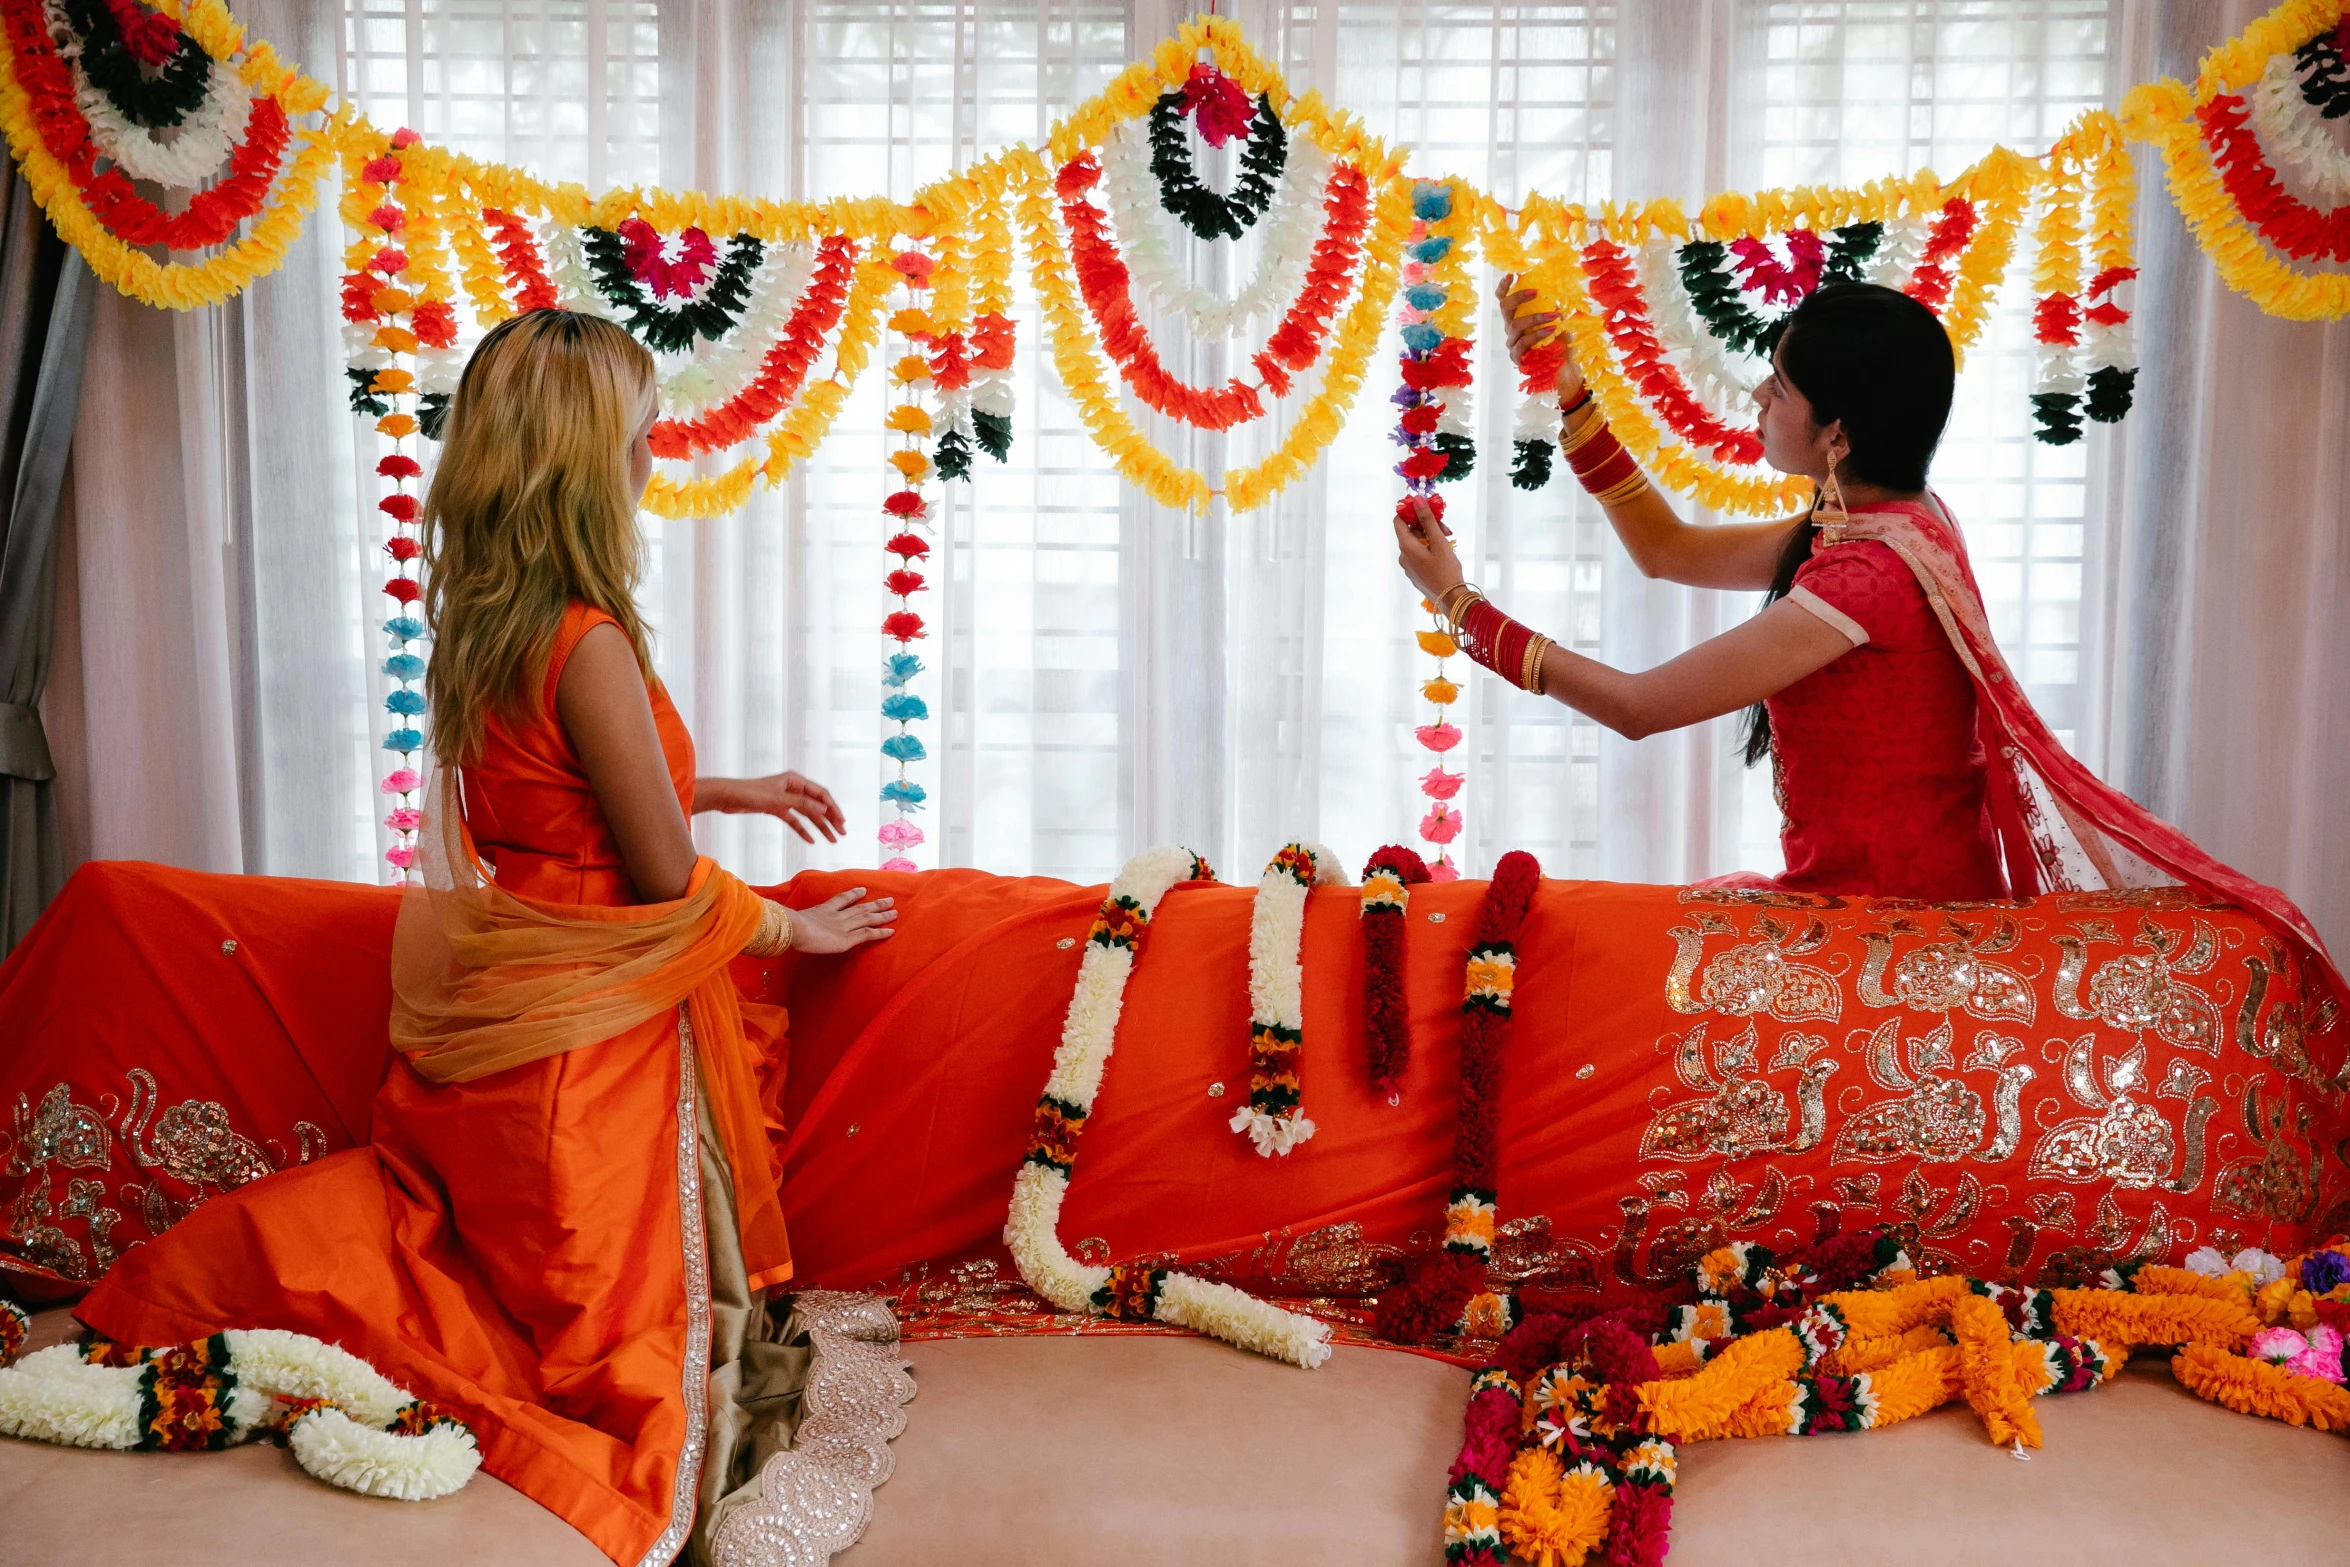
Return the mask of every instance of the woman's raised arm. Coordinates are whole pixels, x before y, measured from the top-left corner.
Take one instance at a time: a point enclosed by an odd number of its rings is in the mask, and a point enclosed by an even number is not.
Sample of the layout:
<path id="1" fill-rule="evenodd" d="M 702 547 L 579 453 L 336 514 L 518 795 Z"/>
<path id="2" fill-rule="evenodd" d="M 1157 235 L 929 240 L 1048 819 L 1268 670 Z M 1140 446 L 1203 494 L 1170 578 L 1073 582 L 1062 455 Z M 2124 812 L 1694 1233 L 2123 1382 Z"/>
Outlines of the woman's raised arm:
<path id="1" fill-rule="evenodd" d="M 1697 526 L 1686 522 L 1657 488 L 1648 485 L 1623 502 L 1603 508 L 1613 528 L 1642 575 L 1700 587 L 1763 590 L 1769 587 L 1795 521 L 1774 521 Z M 1532 291 L 1515 289 L 1515 277 L 1505 276 L 1497 285 L 1512 362 L 1518 364 L 1529 350 L 1557 337 L 1557 314 L 1535 310 Z M 1556 375 L 1561 409 L 1570 408 L 1584 393 L 1584 379 L 1568 349 Z"/>

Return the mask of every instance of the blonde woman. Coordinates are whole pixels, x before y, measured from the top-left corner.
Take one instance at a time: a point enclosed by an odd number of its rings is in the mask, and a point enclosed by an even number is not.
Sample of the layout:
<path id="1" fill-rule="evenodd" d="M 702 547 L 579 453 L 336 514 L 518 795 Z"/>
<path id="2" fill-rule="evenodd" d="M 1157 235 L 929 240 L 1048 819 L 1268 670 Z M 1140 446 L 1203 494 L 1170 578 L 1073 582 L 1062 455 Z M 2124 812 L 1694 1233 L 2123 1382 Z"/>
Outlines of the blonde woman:
<path id="1" fill-rule="evenodd" d="M 165 1346 L 236 1328 L 286 1328 L 337 1343 L 472 1426 L 488 1470 L 563 1516 L 616 1562 L 669 1561 L 748 1467 L 751 1422 L 704 1407 L 712 1386 L 789 1403 L 771 1355 L 731 1378 L 712 1376 L 754 1333 L 763 1294 L 792 1271 L 762 1110 L 763 1051 L 750 1038 L 726 964 L 743 952 L 841 953 L 891 934 L 891 902 L 852 891 L 805 911 L 766 902 L 693 848 L 686 823 L 694 809 L 762 809 L 831 838 L 843 823 L 829 794 L 791 773 L 765 780 L 696 780 L 691 740 L 652 671 L 635 593 L 642 554 L 636 507 L 649 475 L 655 372 L 650 356 L 613 323 L 539 310 L 489 332 L 464 372 L 424 514 L 434 658 L 428 680 L 438 772 L 423 827 L 423 884 L 405 894 L 394 951 L 393 1066 L 376 1100 L 371 1143 L 211 1200 L 165 1236 L 129 1252 L 77 1310 L 82 1322 L 117 1342 Z"/>

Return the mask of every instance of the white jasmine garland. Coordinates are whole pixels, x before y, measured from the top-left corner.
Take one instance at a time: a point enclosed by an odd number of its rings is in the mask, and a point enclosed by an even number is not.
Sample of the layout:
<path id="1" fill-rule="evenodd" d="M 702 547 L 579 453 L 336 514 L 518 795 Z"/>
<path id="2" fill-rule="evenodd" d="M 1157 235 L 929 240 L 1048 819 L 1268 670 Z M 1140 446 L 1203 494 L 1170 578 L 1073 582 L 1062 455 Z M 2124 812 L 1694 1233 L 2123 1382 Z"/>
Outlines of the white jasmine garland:
<path id="1" fill-rule="evenodd" d="M 1185 280 L 1169 245 L 1147 138 L 1147 119 L 1123 124 L 1102 147 L 1103 186 L 1118 246 L 1129 272 L 1136 301 L 1153 300 L 1180 315 L 1194 338 L 1228 339 L 1261 317 L 1281 318 L 1301 283 L 1324 215 L 1324 191 L 1333 166 L 1329 155 L 1302 135 L 1289 140 L 1283 173 L 1267 220 L 1257 226 L 1261 237 L 1255 270 L 1247 283 L 1229 300 Z"/>
<path id="2" fill-rule="evenodd" d="M 1311 885 L 1344 885 L 1347 879 L 1330 850 L 1318 844 L 1292 843 L 1279 852 L 1263 873 L 1252 906 L 1249 950 L 1252 1057 L 1261 1034 L 1287 1042 L 1292 1083 L 1302 1084 L 1302 940 L 1305 909 Z M 1299 1101 L 1282 1108 L 1262 1102 L 1268 1084 L 1252 1080 L 1250 1097 L 1229 1120 L 1230 1129 L 1247 1135 L 1261 1157 L 1284 1156 L 1316 1131 Z"/>
<path id="3" fill-rule="evenodd" d="M 87 121 L 95 148 L 129 176 L 177 189 L 193 189 L 224 170 L 247 129 L 253 105 L 249 90 L 235 70 L 211 61 L 204 100 L 175 127 L 164 133 L 168 140 L 122 116 L 103 92 L 88 81 L 77 59 L 71 64 L 77 105 Z"/>
<path id="4" fill-rule="evenodd" d="M 546 262 L 547 274 L 563 309 L 614 319 L 614 312 L 596 286 L 595 279 L 586 262 L 583 245 L 576 227 L 551 219 L 544 222 L 539 233 L 540 248 Z"/>
<path id="5" fill-rule="evenodd" d="M 1560 435 L 1562 420 L 1556 390 L 1551 390 L 1525 395 L 1518 408 L 1512 438 L 1514 442 L 1537 441 L 1547 444 L 1556 442 Z"/>
<path id="6" fill-rule="evenodd" d="M 2297 172 L 2321 205 L 2329 207 L 2350 203 L 2350 154 L 2334 137 L 2327 121 L 2302 97 L 2299 80 L 2302 65 L 2291 53 L 2272 56 L 2260 82 L 2247 97 L 2248 119 L 2271 163 L 2289 167 Z"/>
<path id="7" fill-rule="evenodd" d="M 761 264 L 754 274 L 746 309 L 723 339 L 706 347 L 698 357 L 678 356 L 684 361 L 661 380 L 660 399 L 666 418 L 691 419 L 740 395 L 757 378 L 765 358 L 802 301 L 816 267 L 813 251 L 805 244 L 768 244 Z"/>
<path id="8" fill-rule="evenodd" d="M 1128 863 L 1113 882 L 1083 955 L 1058 1051 L 1039 1106 L 1039 1124 L 1075 1113 L 1078 1133 L 1092 1112 L 1112 1045 L 1135 951 L 1160 900 L 1176 883 L 1205 875 L 1204 866 L 1189 851 L 1171 847 L 1149 850 Z M 1328 1328 L 1319 1322 L 1256 1300 L 1236 1289 L 1169 1272 L 1150 1275 L 1153 1319 L 1209 1334 L 1244 1348 L 1310 1368 L 1328 1357 Z M 1070 1174 L 1031 1155 L 1016 1175 L 1003 1238 L 1023 1279 L 1038 1294 L 1065 1312 L 1099 1313 L 1094 1295 L 1112 1283 L 1115 1269 L 1077 1262 L 1059 1239 L 1058 1222 Z"/>
<path id="9" fill-rule="evenodd" d="M 417 1436 L 391 1430 L 413 1398 L 358 1357 L 314 1338 L 280 1330 L 232 1330 L 224 1335 L 234 1388 L 220 1410 L 231 1442 L 251 1441 L 296 1400 L 329 1400 L 301 1414 L 289 1430 L 289 1444 L 302 1468 L 330 1484 L 367 1495 L 407 1500 L 431 1499 L 464 1487 L 481 1462 L 473 1434 L 457 1421 L 439 1422 Z M 113 1366 L 87 1363 L 76 1345 L 57 1345 L 0 1369 L 0 1435 L 91 1449 L 130 1450 L 140 1442 L 145 1365 Z"/>

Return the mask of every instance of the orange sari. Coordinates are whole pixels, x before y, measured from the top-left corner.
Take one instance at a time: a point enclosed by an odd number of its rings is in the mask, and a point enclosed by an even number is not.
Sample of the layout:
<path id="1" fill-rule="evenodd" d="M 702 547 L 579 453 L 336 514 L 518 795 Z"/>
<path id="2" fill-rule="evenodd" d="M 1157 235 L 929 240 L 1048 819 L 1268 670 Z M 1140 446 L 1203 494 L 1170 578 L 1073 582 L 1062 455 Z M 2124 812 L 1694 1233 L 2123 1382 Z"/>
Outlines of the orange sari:
<path id="1" fill-rule="evenodd" d="M 475 1430 L 488 1471 L 558 1513 L 618 1563 L 671 1561 L 694 1527 L 710 1370 L 710 1244 L 704 1226 L 699 1111 L 706 1104 L 733 1175 L 737 1243 L 753 1290 L 791 1276 L 759 1084 L 781 1032 L 779 1009 L 742 1006 L 725 964 L 757 921 L 757 897 L 704 859 L 679 903 L 637 907 L 619 854 L 553 710 L 554 688 L 571 650 L 602 614 L 575 603 L 562 621 L 538 709 L 526 723 L 492 723 L 482 762 L 465 770 L 463 824 L 495 887 L 477 885 L 466 853 L 457 895 L 411 893 L 402 917 L 393 1041 L 409 1054 L 392 1063 L 375 1099 L 371 1142 L 212 1199 L 163 1236 L 129 1251 L 76 1310 L 84 1323 L 116 1341 L 166 1345 L 233 1328 L 287 1328 L 338 1343 L 426 1398 L 453 1406 Z M 682 806 L 692 810 L 692 743 L 665 692 L 653 689 L 654 715 Z M 600 1040 L 576 1020 L 642 1018 Z M 549 1020 L 570 1018 L 590 1042 L 573 1046 Z M 439 941 L 413 942 L 438 905 Z"/>

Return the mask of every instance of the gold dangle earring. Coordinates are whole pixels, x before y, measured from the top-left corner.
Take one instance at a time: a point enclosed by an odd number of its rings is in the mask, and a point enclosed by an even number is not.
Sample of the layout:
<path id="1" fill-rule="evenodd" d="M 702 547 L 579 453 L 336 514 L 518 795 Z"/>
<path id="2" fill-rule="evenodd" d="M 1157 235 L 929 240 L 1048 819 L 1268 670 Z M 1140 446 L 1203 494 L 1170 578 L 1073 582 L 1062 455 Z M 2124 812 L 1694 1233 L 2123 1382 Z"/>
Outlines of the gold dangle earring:
<path id="1" fill-rule="evenodd" d="M 1836 473 L 1838 459 L 1832 455 L 1828 471 L 1819 489 L 1812 515 L 1815 525 L 1823 529 L 1839 528 L 1848 521 L 1844 498 Z"/>

